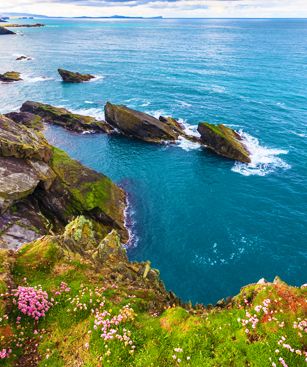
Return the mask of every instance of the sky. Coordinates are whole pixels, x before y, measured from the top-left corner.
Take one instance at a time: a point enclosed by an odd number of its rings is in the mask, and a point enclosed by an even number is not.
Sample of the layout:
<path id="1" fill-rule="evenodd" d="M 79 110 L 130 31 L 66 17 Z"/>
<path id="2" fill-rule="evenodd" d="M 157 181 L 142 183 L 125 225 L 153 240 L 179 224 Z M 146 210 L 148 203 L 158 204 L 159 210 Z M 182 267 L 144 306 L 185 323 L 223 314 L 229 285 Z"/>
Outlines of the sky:
<path id="1" fill-rule="evenodd" d="M 149 17 L 153 16 L 176 17 L 230 17 L 239 18 L 243 17 L 256 18 L 288 18 L 292 17 L 296 18 L 307 18 L 307 0 L 0 0 L 0 13 L 14 12 L 31 13 L 53 16 L 110 16 L 114 15 L 139 16 Z"/>

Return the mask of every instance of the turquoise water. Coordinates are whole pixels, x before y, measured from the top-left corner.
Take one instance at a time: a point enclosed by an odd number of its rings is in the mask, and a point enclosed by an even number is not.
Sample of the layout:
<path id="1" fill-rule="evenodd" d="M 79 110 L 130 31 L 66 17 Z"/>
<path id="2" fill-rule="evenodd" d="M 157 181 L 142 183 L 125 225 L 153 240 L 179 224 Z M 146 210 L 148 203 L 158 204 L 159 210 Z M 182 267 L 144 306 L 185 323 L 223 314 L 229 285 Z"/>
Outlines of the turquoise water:
<path id="1" fill-rule="evenodd" d="M 158 268 L 166 285 L 185 300 L 208 303 L 238 292 L 241 286 L 264 277 L 270 280 L 277 274 L 292 284 L 299 285 L 306 282 L 306 220 L 307 104 L 307 20 L 108 20 L 98 21 L 44 20 L 48 27 L 42 28 L 24 29 L 18 37 L 0 36 L 0 73 L 11 69 L 23 72 L 26 81 L 10 85 L 0 84 L 0 113 L 8 112 L 19 108 L 25 100 L 36 100 L 62 106 L 86 114 L 103 117 L 103 105 L 108 100 L 157 115 L 163 114 L 182 119 L 190 130 L 200 121 L 223 123 L 242 131 L 252 155 L 252 164 L 247 166 L 223 159 L 181 140 L 176 146 L 156 146 L 124 138 L 99 135 L 77 135 L 56 127 L 48 127 L 46 133 L 50 141 L 87 165 L 108 175 L 128 191 L 130 204 L 128 221 L 133 235 L 129 249 L 129 258 L 140 260 L 150 259 L 153 266 Z M 56 71 L 58 67 L 96 74 L 97 80 L 81 85 L 63 85 Z M 16 55 L 30 55 L 34 60 L 26 62 L 15 62 Z"/>

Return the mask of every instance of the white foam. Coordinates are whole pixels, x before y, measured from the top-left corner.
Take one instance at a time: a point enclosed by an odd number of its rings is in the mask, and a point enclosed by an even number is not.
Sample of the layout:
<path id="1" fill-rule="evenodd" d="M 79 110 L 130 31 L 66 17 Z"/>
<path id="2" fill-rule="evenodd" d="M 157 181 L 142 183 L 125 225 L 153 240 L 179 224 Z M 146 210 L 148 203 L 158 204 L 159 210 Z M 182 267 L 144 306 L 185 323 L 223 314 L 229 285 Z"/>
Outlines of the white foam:
<path id="1" fill-rule="evenodd" d="M 129 200 L 127 196 L 126 201 L 126 207 L 124 211 L 124 220 L 125 226 L 128 232 L 128 240 L 124 245 L 125 248 L 137 247 L 137 246 L 139 239 L 134 230 L 134 228 L 136 223 L 134 219 L 135 211 L 133 210 Z"/>
<path id="2" fill-rule="evenodd" d="M 98 120 L 104 120 L 105 118 L 104 110 L 99 108 L 85 108 L 75 109 L 68 107 L 64 107 L 66 108 L 73 113 L 82 115 L 91 116 L 97 119 Z"/>
<path id="3" fill-rule="evenodd" d="M 202 148 L 200 143 L 191 141 L 181 136 L 180 136 L 177 141 L 177 146 L 181 148 L 186 151 L 194 150 Z M 200 135 L 197 130 L 197 125 L 192 125 L 188 124 L 185 120 L 181 119 L 177 120 L 184 128 L 184 132 L 188 135 L 196 137 L 200 137 Z"/>
<path id="4" fill-rule="evenodd" d="M 38 76 L 40 77 L 35 77 L 28 75 L 23 75 L 21 76 L 23 80 L 24 81 L 30 83 L 34 83 L 48 81 L 52 80 L 54 79 L 50 77 Z"/>
<path id="5" fill-rule="evenodd" d="M 94 104 L 94 102 L 90 101 L 86 101 L 88 100 L 84 101 L 84 103 L 89 104 Z"/>
<path id="6" fill-rule="evenodd" d="M 105 78 L 104 76 L 98 76 L 100 75 L 95 76 L 94 74 L 94 78 L 91 79 L 87 82 L 95 82 L 99 80 L 101 80 Z"/>
<path id="7" fill-rule="evenodd" d="M 239 131 L 245 145 L 251 155 L 251 163 L 247 164 L 238 162 L 236 162 L 232 169 L 233 172 L 239 173 L 245 176 L 256 175 L 260 176 L 264 176 L 273 172 L 279 169 L 283 169 L 286 170 L 292 167 L 279 157 L 279 155 L 283 155 L 288 153 L 288 150 L 278 149 L 274 149 L 261 146 L 258 139 L 244 132 Z"/>

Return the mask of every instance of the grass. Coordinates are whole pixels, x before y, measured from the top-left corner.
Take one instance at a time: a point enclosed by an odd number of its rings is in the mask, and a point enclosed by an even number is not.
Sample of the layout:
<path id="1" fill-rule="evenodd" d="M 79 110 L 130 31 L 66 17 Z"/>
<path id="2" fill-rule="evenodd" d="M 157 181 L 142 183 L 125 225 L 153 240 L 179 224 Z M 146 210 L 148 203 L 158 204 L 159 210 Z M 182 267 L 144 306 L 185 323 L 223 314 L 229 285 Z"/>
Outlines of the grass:
<path id="1" fill-rule="evenodd" d="M 273 283 L 248 285 L 224 308 L 198 308 L 168 307 L 162 312 L 149 307 L 155 296 L 154 291 L 135 288 L 123 283 L 114 284 L 111 280 L 112 268 L 96 268 L 86 259 L 67 250 L 59 252 L 58 237 L 45 236 L 40 240 L 25 246 L 19 251 L 12 264 L 11 276 L 15 284 L 34 287 L 39 285 L 48 293 L 53 305 L 44 317 L 38 323 L 22 314 L 12 302 L 12 298 L 3 295 L 6 290 L 5 276 L 0 277 L 0 287 L 2 294 L 0 301 L 0 349 L 11 347 L 13 351 L 9 358 L 0 359 L 0 366 L 14 366 L 24 353 L 24 345 L 38 344 L 38 350 L 31 348 L 29 354 L 38 357 L 38 366 L 65 367 L 69 366 L 138 367 L 200 366 L 217 367 L 257 367 L 282 366 L 282 361 L 288 366 L 298 367 L 305 366 L 306 340 L 307 322 L 303 323 L 307 313 L 306 300 L 306 288 L 291 287 L 278 279 Z M 106 330 L 114 329 L 114 337 L 109 339 L 102 337 L 102 329 L 106 319 L 110 325 Z M 3 275 L 8 272 L 6 251 L 0 251 L 1 269 Z M 104 311 L 103 324 L 95 328 L 98 318 Z M 23 363 L 24 367 L 33 365 L 26 359 Z M 257 320 L 253 329 L 254 316 Z M 77 234 L 76 241 L 81 237 Z M 21 320 L 17 322 L 19 315 Z"/>

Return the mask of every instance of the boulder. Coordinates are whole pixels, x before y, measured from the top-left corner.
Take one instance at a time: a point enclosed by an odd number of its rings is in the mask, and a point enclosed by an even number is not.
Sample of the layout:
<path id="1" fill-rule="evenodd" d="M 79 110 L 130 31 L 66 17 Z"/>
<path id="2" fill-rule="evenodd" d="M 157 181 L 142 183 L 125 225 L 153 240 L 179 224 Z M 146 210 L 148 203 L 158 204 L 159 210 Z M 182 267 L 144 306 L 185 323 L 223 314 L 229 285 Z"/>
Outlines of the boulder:
<path id="1" fill-rule="evenodd" d="M 0 156 L 5 157 L 11 157 L 27 159 L 41 160 L 47 162 L 50 160 L 52 153 L 51 147 L 41 133 L 28 128 L 20 124 L 18 124 L 6 117 L 0 114 Z"/>
<path id="2" fill-rule="evenodd" d="M 0 35 L 13 35 L 17 34 L 13 32 L 14 31 L 9 30 L 2 26 L 0 26 Z"/>
<path id="3" fill-rule="evenodd" d="M 242 139 L 239 134 L 230 128 L 222 124 L 218 125 L 214 125 L 209 123 L 200 123 L 198 126 L 198 131 L 201 135 L 200 142 L 216 153 L 230 159 L 236 160 L 245 163 L 251 163 L 250 154 L 247 149 L 242 142 Z"/>
<path id="4" fill-rule="evenodd" d="M 4 115 L 9 118 L 15 122 L 18 123 L 25 125 L 27 127 L 32 128 L 36 130 L 42 130 L 43 128 L 42 118 L 40 116 L 27 112 L 12 112 Z"/>
<path id="5" fill-rule="evenodd" d="M 0 81 L 8 83 L 11 82 L 21 81 L 23 79 L 19 76 L 22 75 L 18 72 L 12 71 L 1 74 L 0 75 Z"/>
<path id="6" fill-rule="evenodd" d="M 81 115 L 72 113 L 65 108 L 61 108 L 55 107 L 50 105 L 37 102 L 28 101 L 23 104 L 21 108 L 21 112 L 27 112 L 36 115 L 40 116 L 44 122 L 62 126 L 63 128 L 80 133 L 89 132 L 98 132 L 111 133 L 113 129 L 104 121 L 97 121 L 94 117 Z"/>
<path id="7" fill-rule="evenodd" d="M 177 140 L 180 134 L 178 131 L 178 127 L 174 128 L 173 124 L 170 124 L 164 121 L 161 121 L 145 113 L 134 110 L 122 105 L 115 105 L 107 102 L 105 109 L 105 117 L 107 122 L 121 133 L 130 137 L 133 137 L 144 141 L 156 143 L 161 143 L 167 141 L 173 141 Z"/>
<path id="8" fill-rule="evenodd" d="M 58 72 L 62 78 L 64 82 L 75 83 L 79 83 L 88 81 L 94 78 L 96 78 L 92 75 L 88 74 L 81 74 L 77 72 L 73 72 L 66 70 L 62 69 L 58 69 Z"/>

